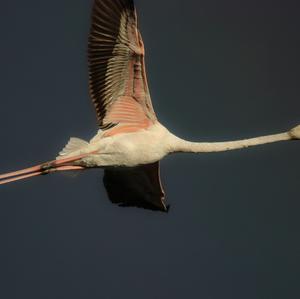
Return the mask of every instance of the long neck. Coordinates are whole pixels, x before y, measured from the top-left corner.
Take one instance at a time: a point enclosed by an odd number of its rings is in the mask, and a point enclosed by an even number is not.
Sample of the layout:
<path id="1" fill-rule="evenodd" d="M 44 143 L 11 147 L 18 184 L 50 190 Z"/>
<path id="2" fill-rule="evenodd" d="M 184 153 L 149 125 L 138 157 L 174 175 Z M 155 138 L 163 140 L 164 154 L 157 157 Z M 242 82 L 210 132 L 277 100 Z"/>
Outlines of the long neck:
<path id="1" fill-rule="evenodd" d="M 271 143 L 290 140 L 295 139 L 299 139 L 295 136 L 291 132 L 286 132 L 278 134 L 264 136 L 253 138 L 233 141 L 219 142 L 192 142 L 181 139 L 175 136 L 172 141 L 171 152 L 184 152 L 199 153 L 218 152 L 234 150 L 241 149 L 249 147 L 254 146 Z"/>

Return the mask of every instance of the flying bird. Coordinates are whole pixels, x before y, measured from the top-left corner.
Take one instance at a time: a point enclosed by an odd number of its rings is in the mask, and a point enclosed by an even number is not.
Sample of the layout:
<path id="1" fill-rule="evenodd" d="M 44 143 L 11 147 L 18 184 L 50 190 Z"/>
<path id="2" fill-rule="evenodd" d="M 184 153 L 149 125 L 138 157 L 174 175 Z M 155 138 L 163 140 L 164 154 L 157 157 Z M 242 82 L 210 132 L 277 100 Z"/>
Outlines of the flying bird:
<path id="1" fill-rule="evenodd" d="M 90 95 L 95 107 L 99 128 L 97 134 L 88 142 L 78 138 L 71 138 L 65 147 L 59 154 L 55 160 L 22 170 L 0 175 L 0 185 L 31 177 L 61 171 L 82 170 L 90 168 L 104 168 L 104 184 L 111 201 L 120 205 L 141 207 L 156 210 L 164 211 L 168 210 L 160 178 L 159 161 L 169 154 L 182 152 L 197 153 L 219 152 L 244 148 L 274 142 L 300 139 L 300 125 L 283 133 L 241 140 L 222 142 L 190 142 L 176 136 L 159 122 L 152 105 L 145 68 L 145 49 L 141 34 L 138 28 L 137 15 L 133 0 L 94 0 L 92 12 L 92 21 L 89 38 L 88 47 L 89 83 Z"/>

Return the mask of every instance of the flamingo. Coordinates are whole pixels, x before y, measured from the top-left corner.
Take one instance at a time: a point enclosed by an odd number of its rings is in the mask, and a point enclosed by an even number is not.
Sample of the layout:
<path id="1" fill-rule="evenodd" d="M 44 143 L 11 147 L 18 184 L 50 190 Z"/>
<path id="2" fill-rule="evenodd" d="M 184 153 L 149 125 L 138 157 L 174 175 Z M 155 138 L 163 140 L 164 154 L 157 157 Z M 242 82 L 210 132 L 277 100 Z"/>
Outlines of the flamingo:
<path id="1" fill-rule="evenodd" d="M 138 28 L 136 9 L 133 0 L 95 0 L 92 9 L 92 21 L 88 45 L 89 83 L 90 95 L 95 107 L 99 128 L 97 134 L 88 142 L 78 138 L 71 138 L 65 147 L 54 160 L 25 169 L 0 175 L 0 185 L 31 177 L 62 171 L 74 171 L 92 168 L 104 168 L 104 182 L 108 195 L 112 202 L 120 205 L 141 207 L 156 210 L 164 211 L 168 210 L 160 178 L 159 161 L 169 154 L 182 152 L 199 153 L 220 152 L 241 149 L 253 146 L 282 141 L 300 139 L 300 124 L 287 132 L 253 138 L 240 140 L 221 142 L 190 142 L 176 136 L 158 121 L 152 105 L 145 68 L 145 50 L 141 34 Z"/>

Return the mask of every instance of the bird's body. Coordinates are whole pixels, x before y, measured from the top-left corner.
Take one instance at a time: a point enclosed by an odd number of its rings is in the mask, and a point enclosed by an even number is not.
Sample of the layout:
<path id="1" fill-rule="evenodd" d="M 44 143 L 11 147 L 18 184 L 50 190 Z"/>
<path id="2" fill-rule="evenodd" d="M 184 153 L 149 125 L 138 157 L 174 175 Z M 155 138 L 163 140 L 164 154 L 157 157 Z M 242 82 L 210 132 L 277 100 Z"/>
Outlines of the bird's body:
<path id="1" fill-rule="evenodd" d="M 125 205 L 130 205 L 166 211 L 167 207 L 160 180 L 159 167 L 159 161 L 169 154 L 179 152 L 201 153 L 226 151 L 274 142 L 300 139 L 300 126 L 283 133 L 242 140 L 223 142 L 189 142 L 175 136 L 159 122 L 153 108 L 147 81 L 145 62 L 145 49 L 141 34 L 138 29 L 137 16 L 133 0 L 95 0 L 92 13 L 92 22 L 88 50 L 90 95 L 94 104 L 100 129 L 94 138 L 89 142 L 73 137 L 55 160 L 16 172 L 0 175 L 0 185 L 21 179 L 57 171 L 80 170 L 97 167 L 105 169 L 104 182 L 108 194 L 112 202 Z"/>
<path id="2" fill-rule="evenodd" d="M 56 158 L 61 159 L 92 153 L 94 153 L 83 158 L 77 162 L 78 165 L 86 167 L 108 167 L 113 166 L 132 167 L 140 165 L 149 164 L 159 161 L 172 151 L 172 142 L 176 137 L 170 133 L 167 129 L 158 122 L 145 129 L 143 129 L 133 132 L 118 134 L 110 136 L 105 135 L 107 132 L 100 130 L 96 136 L 88 142 L 81 141 L 78 139 L 70 139 L 72 145 L 71 150 L 63 151 L 61 155 Z"/>

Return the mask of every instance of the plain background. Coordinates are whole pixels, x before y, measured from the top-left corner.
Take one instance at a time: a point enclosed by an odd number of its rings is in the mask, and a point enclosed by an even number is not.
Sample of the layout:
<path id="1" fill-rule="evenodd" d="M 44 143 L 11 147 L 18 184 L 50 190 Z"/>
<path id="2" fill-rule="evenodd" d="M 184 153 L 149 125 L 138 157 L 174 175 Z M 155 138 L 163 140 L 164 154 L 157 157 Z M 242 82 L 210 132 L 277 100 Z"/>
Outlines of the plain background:
<path id="1" fill-rule="evenodd" d="M 300 250 L 300 208 L 299 195 L 300 143 L 288 142 L 226 153 L 195 155 L 187 154 L 169 157 L 162 161 L 162 178 L 171 208 L 168 214 L 132 208 L 119 208 L 108 201 L 102 182 L 102 170 L 87 171 L 75 178 L 62 175 L 47 176 L 0 187 L 0 297 L 5 299 L 102 298 L 174 298 L 233 299 L 300 298 Z M 161 122 L 173 132 L 188 139 L 213 141 L 243 138 L 286 130 L 300 122 L 300 34 L 299 1 L 242 0 L 136 0 L 140 19 L 140 25 L 147 51 L 147 68 L 153 103 Z M 86 52 L 92 1 L 80 0 L 5 0 L 0 2 L 0 101 L 1 173 L 52 159 L 72 135 L 89 140 L 97 130 L 94 111 L 88 96 Z"/>

